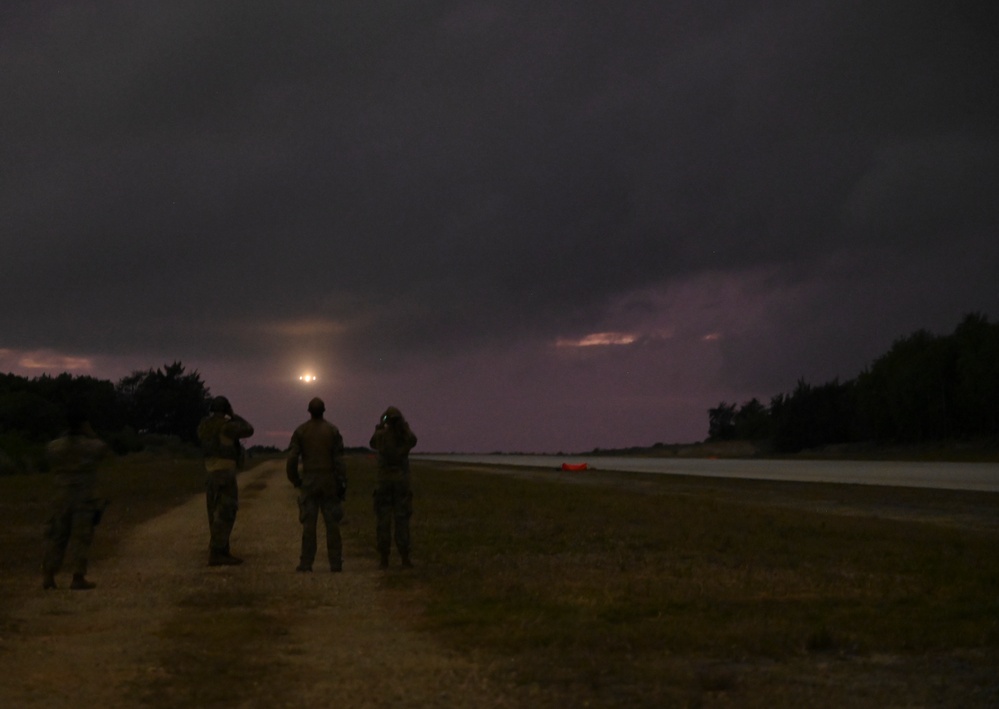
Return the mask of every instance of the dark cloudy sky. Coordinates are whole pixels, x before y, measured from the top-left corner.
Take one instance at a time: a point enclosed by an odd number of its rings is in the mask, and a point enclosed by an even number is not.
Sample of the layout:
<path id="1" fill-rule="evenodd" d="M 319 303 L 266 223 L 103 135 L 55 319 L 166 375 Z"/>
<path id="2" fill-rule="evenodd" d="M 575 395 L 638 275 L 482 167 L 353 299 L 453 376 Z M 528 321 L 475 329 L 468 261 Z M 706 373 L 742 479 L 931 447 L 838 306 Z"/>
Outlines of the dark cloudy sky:
<path id="1" fill-rule="evenodd" d="M 949 333 L 968 311 L 999 317 L 999 11 L 994 1 L 853 0 L 331 0 L 327 2 L 10 0 L 0 10 L 0 370 L 31 376 L 64 371 L 113 379 L 180 359 L 257 426 L 253 443 L 284 445 L 312 395 L 321 395 L 349 445 L 365 445 L 379 413 L 390 403 L 405 411 L 426 450 L 568 451 L 704 439 L 709 406 L 790 391 L 801 376 L 813 383 L 852 378 L 900 337 L 920 328 Z M 307 387 L 297 380 L 306 370 L 320 379 Z"/>

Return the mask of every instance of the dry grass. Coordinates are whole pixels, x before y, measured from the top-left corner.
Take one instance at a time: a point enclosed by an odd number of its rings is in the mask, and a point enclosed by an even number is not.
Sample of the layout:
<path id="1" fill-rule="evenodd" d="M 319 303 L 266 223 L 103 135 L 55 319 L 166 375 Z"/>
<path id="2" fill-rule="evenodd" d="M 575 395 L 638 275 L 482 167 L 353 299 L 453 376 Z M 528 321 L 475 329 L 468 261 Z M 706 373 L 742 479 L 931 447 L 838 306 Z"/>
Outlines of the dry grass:
<path id="1" fill-rule="evenodd" d="M 113 553 L 115 542 L 137 524 L 169 509 L 202 490 L 204 483 L 203 464 L 199 458 L 183 457 L 161 457 L 139 453 L 111 460 L 100 469 L 98 493 L 111 499 L 101 525 L 97 528 L 92 555 L 95 560 Z M 43 529 L 49 510 L 52 481 L 49 474 L 18 474 L 0 477 L 0 517 L 5 520 L 5 530 L 0 536 L 0 547 L 7 579 L 38 570 L 44 549 L 42 537 Z"/>
<path id="2" fill-rule="evenodd" d="M 999 706 L 999 495 L 851 486 L 735 481 L 609 473 L 577 474 L 479 469 L 423 463 L 415 465 L 414 572 L 390 571 L 382 580 L 396 613 L 488 667 L 493 679 L 549 706 Z M 202 490 L 200 460 L 133 458 L 116 461 L 100 477 L 112 503 L 95 542 L 95 556 L 114 554 L 116 541 L 133 526 Z M 230 676 L 223 670 L 234 633 L 251 646 L 280 634 L 280 619 L 266 597 L 229 598 L 230 615 L 205 623 L 220 599 L 189 598 L 186 610 L 164 633 L 209 633 L 196 661 L 177 663 L 205 670 L 184 686 L 202 686 L 202 679 L 218 676 L 218 694 L 185 697 L 203 705 L 221 701 L 227 682 L 244 683 L 249 675 Z M 0 548 L 6 572 L 0 580 L 0 607 L 6 608 L 26 591 L 24 577 L 37 575 L 47 496 L 47 475 L 0 477 Z M 352 456 L 345 543 L 374 565 L 371 459 Z"/>
<path id="3" fill-rule="evenodd" d="M 750 684 L 761 676 L 778 677 L 801 663 L 810 668 L 853 659 L 859 667 L 872 657 L 909 659 L 913 673 L 927 656 L 962 657 L 969 681 L 999 700 L 999 688 L 991 672 L 999 655 L 999 531 L 987 522 L 999 518 L 999 495 L 901 491 L 911 516 L 901 519 L 894 490 L 821 486 L 604 475 L 594 484 L 572 484 L 571 475 L 497 476 L 457 467 L 418 465 L 414 536 L 421 565 L 416 574 L 390 576 L 388 584 L 424 599 L 423 626 L 470 652 L 488 655 L 511 679 L 575 704 L 659 706 L 703 700 L 705 695 L 732 695 L 751 706 Z M 954 523 L 955 513 L 976 509 L 984 523 L 973 529 Z M 808 699 L 798 692 L 788 705 Z"/>

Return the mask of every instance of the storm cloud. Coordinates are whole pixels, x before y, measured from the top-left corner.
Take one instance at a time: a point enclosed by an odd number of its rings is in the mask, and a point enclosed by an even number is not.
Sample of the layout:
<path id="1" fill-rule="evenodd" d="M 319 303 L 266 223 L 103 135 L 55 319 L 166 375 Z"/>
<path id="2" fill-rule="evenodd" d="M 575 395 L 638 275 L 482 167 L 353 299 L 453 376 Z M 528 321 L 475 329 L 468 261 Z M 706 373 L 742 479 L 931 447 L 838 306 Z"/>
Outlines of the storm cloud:
<path id="1" fill-rule="evenodd" d="M 986 2 L 730 2 L 374 1 L 329 3 L 13 2 L 0 11 L 0 140 L 3 255 L 0 268 L 0 368 L 29 375 L 66 369 L 113 379 L 178 359 L 201 372 L 214 393 L 227 393 L 261 431 L 254 442 L 283 444 L 314 393 L 320 393 L 352 446 L 364 443 L 378 413 L 390 402 L 404 409 L 427 450 L 574 450 L 704 438 L 707 409 L 723 399 L 767 398 L 797 381 L 850 377 L 913 329 L 950 330 L 967 311 L 999 315 L 999 80 L 999 11 Z M 308 393 L 295 383 L 303 367 L 321 375 Z"/>

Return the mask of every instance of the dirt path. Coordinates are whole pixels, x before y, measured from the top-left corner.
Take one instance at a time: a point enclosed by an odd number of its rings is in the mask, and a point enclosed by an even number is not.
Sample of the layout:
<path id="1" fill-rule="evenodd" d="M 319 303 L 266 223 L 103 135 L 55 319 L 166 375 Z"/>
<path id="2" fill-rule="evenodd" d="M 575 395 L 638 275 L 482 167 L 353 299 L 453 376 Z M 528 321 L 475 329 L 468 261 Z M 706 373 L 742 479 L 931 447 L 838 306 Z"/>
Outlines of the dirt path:
<path id="1" fill-rule="evenodd" d="M 241 508 L 232 541 L 233 551 L 247 560 L 241 567 L 206 567 L 207 522 L 201 496 L 141 526 L 120 544 L 117 556 L 93 567 L 91 576 L 99 588 L 89 592 L 70 592 L 63 573 L 59 590 L 35 594 L 13 613 L 19 639 L 5 656 L 0 681 L 0 707 L 151 706 L 310 706 L 395 707 L 510 706 L 474 663 L 435 644 L 430 637 L 415 632 L 379 587 L 380 571 L 346 547 L 344 573 L 332 574 L 317 563 L 315 574 L 295 573 L 300 535 L 293 489 L 285 483 L 281 462 L 268 462 L 240 476 Z M 321 538 L 317 562 L 325 560 L 325 546 Z"/>

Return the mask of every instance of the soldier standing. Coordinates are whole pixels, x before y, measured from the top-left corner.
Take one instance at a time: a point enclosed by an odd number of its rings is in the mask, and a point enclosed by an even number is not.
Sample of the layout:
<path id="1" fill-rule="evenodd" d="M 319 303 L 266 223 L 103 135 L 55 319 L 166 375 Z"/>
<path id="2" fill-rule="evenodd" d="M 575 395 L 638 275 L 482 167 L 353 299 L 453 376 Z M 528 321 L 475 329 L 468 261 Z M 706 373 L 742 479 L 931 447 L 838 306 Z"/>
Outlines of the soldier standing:
<path id="1" fill-rule="evenodd" d="M 90 590 L 96 585 L 86 579 L 88 550 L 93 538 L 94 527 L 99 521 L 105 504 L 94 497 L 97 465 L 110 454 L 108 446 L 95 435 L 82 411 L 72 408 L 67 415 L 69 427 L 65 434 L 49 443 L 46 448 L 46 457 L 54 474 L 56 493 L 46 535 L 48 543 L 43 562 L 43 589 L 56 589 L 55 577 L 68 550 L 73 572 L 70 588 L 74 590 Z"/>
<path id="2" fill-rule="evenodd" d="M 230 537 L 238 509 L 238 490 L 236 474 L 242 451 L 240 439 L 252 436 L 254 432 L 253 426 L 243 418 L 235 414 L 226 396 L 216 396 L 210 404 L 210 415 L 200 422 L 197 433 L 204 452 L 207 477 L 206 484 L 206 501 L 210 534 L 208 566 L 235 565 L 242 563 L 241 559 L 230 554 Z"/>
<path id="3" fill-rule="evenodd" d="M 368 445 L 378 453 L 378 474 L 377 485 L 374 495 L 374 505 L 377 518 L 376 542 L 380 557 L 380 568 L 387 568 L 391 548 L 393 520 L 395 543 L 404 568 L 411 568 L 409 520 L 412 514 L 412 494 L 410 483 L 409 451 L 416 445 L 417 439 L 399 409 L 391 406 L 385 410 Z"/>
<path id="4" fill-rule="evenodd" d="M 310 419 L 298 427 L 292 435 L 286 464 L 287 477 L 300 492 L 298 502 L 302 535 L 300 561 L 296 571 L 311 572 L 317 549 L 317 524 L 320 510 L 325 524 L 327 552 L 331 571 L 342 572 L 342 541 L 339 524 L 343 517 L 343 507 L 347 486 L 343 439 L 337 427 L 324 419 L 325 405 L 321 398 L 315 397 L 308 404 Z M 302 474 L 298 470 L 299 457 L 302 461 Z"/>

